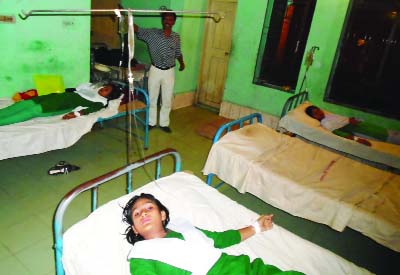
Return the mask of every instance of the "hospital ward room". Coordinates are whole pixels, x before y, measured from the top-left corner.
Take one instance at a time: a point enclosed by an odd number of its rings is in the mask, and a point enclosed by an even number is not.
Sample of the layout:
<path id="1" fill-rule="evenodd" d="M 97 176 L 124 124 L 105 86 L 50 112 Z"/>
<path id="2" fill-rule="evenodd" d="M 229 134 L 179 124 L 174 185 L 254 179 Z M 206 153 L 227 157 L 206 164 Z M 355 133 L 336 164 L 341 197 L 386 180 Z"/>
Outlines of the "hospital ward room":
<path id="1" fill-rule="evenodd" d="M 337 1 L 305 0 L 156 0 L 46 0 L 34 1 L 0 1 L 0 31 L 1 35 L 0 70 L 0 274 L 21 275 L 99 275 L 222 274 L 237 275 L 296 274 L 319 275 L 398 274 L 400 259 L 400 101 L 398 70 L 400 55 L 400 6 L 397 0 L 347 0 Z"/>

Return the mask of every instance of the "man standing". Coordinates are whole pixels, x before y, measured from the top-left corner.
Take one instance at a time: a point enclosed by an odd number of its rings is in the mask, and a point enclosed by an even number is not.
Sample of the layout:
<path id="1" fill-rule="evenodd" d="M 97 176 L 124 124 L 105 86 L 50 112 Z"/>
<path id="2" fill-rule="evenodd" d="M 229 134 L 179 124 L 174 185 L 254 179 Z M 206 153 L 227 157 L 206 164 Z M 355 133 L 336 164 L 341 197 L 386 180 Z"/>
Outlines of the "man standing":
<path id="1" fill-rule="evenodd" d="M 169 125 L 170 121 L 169 116 L 171 110 L 175 77 L 175 73 L 174 68 L 176 63 L 175 59 L 179 60 L 179 71 L 184 70 L 185 66 L 182 53 L 181 54 L 180 35 L 171 30 L 176 20 L 176 14 L 171 12 L 161 13 L 162 21 L 162 29 L 150 28 L 152 29 L 139 28 L 135 23 L 134 30 L 138 39 L 144 41 L 148 47 L 152 63 L 149 72 L 149 76 L 148 85 L 150 102 L 149 123 L 149 129 L 154 128 L 157 124 L 157 103 L 161 87 L 161 106 L 159 122 L 160 129 L 168 133 L 172 133 Z"/>

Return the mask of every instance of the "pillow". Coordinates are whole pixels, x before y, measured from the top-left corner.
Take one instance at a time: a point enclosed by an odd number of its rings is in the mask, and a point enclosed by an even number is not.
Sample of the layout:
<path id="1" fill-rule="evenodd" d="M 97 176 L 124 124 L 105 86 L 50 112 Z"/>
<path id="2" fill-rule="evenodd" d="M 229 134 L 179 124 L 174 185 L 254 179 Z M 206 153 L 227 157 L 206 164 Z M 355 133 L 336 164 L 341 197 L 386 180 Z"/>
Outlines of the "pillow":
<path id="1" fill-rule="evenodd" d="M 63 79 L 61 75 L 34 75 L 33 78 L 36 88 L 38 95 L 45 95 L 51 93 L 61 93 L 65 91 Z"/>
<path id="2" fill-rule="evenodd" d="M 305 101 L 294 109 L 290 111 L 287 115 L 296 119 L 296 121 L 299 121 L 305 124 L 309 125 L 313 127 L 317 127 L 320 126 L 320 121 L 317 120 L 309 116 L 305 113 L 305 110 L 307 107 L 312 105 L 309 101 Z"/>

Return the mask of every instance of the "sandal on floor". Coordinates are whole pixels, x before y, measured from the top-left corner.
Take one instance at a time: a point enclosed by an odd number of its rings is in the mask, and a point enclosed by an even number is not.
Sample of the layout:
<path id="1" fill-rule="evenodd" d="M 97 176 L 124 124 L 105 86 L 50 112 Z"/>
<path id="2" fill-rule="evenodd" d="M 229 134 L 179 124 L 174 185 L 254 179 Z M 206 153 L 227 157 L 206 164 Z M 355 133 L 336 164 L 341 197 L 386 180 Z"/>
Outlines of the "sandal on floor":
<path id="1" fill-rule="evenodd" d="M 80 168 L 80 167 L 70 164 L 65 161 L 60 161 L 60 162 L 48 170 L 48 175 L 52 175 L 67 174 L 72 171 L 79 170 Z"/>

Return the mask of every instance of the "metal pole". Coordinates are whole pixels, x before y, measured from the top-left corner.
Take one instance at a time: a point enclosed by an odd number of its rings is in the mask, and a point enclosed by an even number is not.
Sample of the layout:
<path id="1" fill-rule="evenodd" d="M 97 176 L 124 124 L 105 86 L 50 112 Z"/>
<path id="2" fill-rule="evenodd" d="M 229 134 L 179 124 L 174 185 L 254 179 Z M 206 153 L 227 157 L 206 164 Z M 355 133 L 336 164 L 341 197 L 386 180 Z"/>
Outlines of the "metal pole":
<path id="1" fill-rule="evenodd" d="M 120 14 L 120 12 L 146 13 L 168 13 L 187 14 L 191 14 L 206 15 L 211 17 L 215 22 L 219 22 L 223 17 L 219 12 L 208 12 L 184 10 L 154 10 L 132 9 L 42 9 L 38 10 L 31 10 L 26 12 L 22 9 L 19 15 L 21 19 L 26 19 L 31 16 L 40 15 L 51 13 L 61 13 L 59 14 L 66 13 L 104 13 L 102 12 L 108 13 L 112 12 L 113 13 Z"/>

